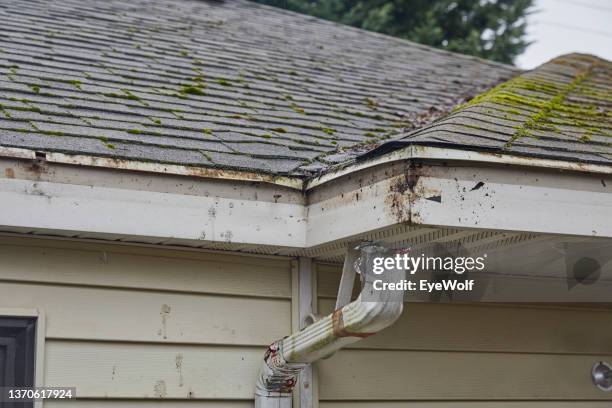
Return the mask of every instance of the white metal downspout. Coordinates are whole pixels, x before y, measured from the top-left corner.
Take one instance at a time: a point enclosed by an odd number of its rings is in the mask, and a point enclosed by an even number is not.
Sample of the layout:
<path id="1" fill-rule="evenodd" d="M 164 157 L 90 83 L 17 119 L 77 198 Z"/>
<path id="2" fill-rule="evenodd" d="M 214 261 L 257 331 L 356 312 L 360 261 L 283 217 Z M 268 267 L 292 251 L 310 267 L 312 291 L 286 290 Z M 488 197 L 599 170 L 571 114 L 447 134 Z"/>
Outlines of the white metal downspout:
<path id="1" fill-rule="evenodd" d="M 266 352 L 262 366 L 256 382 L 255 401 L 255 408 L 292 408 L 292 391 L 297 382 L 298 375 L 303 368 L 316 361 L 327 356 L 348 345 L 376 333 L 394 323 L 403 311 L 403 290 L 374 290 L 373 285 L 374 280 L 381 280 L 385 282 L 400 282 L 404 277 L 404 270 L 386 270 L 382 275 L 373 275 L 371 266 L 373 258 L 377 256 L 385 256 L 386 248 L 373 244 L 362 247 L 361 263 L 364 267 L 361 272 L 363 289 L 357 299 L 300 331 L 273 343 Z"/>

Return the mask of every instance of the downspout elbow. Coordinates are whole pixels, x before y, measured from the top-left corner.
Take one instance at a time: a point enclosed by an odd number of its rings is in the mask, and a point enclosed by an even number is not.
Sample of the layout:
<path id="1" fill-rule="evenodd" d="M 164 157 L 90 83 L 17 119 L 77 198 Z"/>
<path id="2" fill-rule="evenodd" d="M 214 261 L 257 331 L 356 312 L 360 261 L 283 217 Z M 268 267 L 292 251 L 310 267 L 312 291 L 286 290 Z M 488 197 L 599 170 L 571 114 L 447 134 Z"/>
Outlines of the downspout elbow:
<path id="1" fill-rule="evenodd" d="M 300 331 L 273 343 L 265 353 L 263 364 L 256 382 L 255 401 L 255 408 L 291 408 L 293 388 L 296 384 L 299 373 L 306 366 L 325 357 L 350 344 L 372 335 L 393 324 L 401 315 L 403 308 L 403 291 L 375 291 L 373 283 L 375 277 L 365 272 L 363 289 L 357 299 Z M 384 279 L 395 281 L 403 277 L 403 271 L 395 270 L 388 274 Z"/>

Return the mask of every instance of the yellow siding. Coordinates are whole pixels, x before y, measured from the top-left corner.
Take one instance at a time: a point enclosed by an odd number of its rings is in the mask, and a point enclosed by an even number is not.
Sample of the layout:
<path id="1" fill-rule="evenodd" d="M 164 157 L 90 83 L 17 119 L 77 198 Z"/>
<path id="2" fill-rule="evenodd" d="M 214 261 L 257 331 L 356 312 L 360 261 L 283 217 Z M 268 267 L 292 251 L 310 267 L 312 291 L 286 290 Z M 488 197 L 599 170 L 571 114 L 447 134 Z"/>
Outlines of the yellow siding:
<path id="1" fill-rule="evenodd" d="M 253 403 L 248 401 L 225 401 L 217 400 L 213 401 L 193 400 L 175 400 L 169 401 L 165 400 L 133 401 L 122 400 L 124 401 L 92 399 L 93 400 L 81 400 L 70 402 L 58 402 L 50 400 L 45 403 L 44 408 L 253 408 Z M 570 408 L 578 408 L 576 407 L 567 407 Z M 561 408 L 567 408 L 562 406 Z"/>
<path id="2" fill-rule="evenodd" d="M 45 408 L 71 407 L 96 408 L 192 407 L 251 408 L 253 387 L 266 344 L 291 333 L 291 264 L 290 259 L 35 239 L 0 237 L 0 308 L 41 309 L 46 317 L 45 375 L 47 384 L 77 386 L 80 402 L 49 402 Z M 394 326 L 318 363 L 320 408 L 486 408 L 602 408 L 609 405 L 612 395 L 598 392 L 590 382 L 590 367 L 599 359 L 612 360 L 612 312 L 604 309 L 494 305 L 407 304 L 404 314 Z M 332 312 L 340 271 L 338 266 L 318 265 L 319 314 Z"/>
<path id="3" fill-rule="evenodd" d="M 352 401 L 350 402 L 320 402 L 320 408 L 609 408 L 611 402 L 605 401 L 515 401 L 463 401 L 462 402 L 416 401 L 386 402 L 382 403 L 378 401 L 371 402 L 363 401 Z M 105 408 L 101 405 L 100 408 Z M 219 408 L 224 408 L 220 405 Z"/>
<path id="4" fill-rule="evenodd" d="M 46 316 L 45 384 L 57 386 L 76 386 L 78 395 L 88 401 L 45 404 L 47 408 L 63 406 L 129 408 L 156 406 L 240 408 L 252 407 L 254 382 L 267 344 L 291 332 L 291 263 L 289 259 L 95 244 L 62 241 L 3 237 L 0 241 L 0 308 L 41 309 Z M 151 404 L 159 398 L 177 399 L 171 402 Z"/>
<path id="5" fill-rule="evenodd" d="M 610 405 L 612 395 L 598 391 L 590 381 L 590 368 L 599 359 L 612 360 L 612 311 L 600 308 L 511 305 L 456 305 L 407 303 L 403 314 L 393 326 L 318 363 L 320 408 L 397 408 L 401 407 L 446 408 L 486 407 L 505 408 L 553 408 L 601 407 Z M 340 266 L 318 265 L 319 312 L 325 314 L 332 311 L 340 274 Z"/>

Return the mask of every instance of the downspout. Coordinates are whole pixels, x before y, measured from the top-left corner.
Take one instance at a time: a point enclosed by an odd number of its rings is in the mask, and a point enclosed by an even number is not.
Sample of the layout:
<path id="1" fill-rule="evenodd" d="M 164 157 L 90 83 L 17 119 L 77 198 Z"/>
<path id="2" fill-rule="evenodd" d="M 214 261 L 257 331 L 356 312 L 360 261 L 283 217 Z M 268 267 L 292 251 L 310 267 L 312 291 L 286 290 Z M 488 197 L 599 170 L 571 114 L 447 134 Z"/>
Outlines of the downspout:
<path id="1" fill-rule="evenodd" d="M 362 290 L 357 299 L 300 331 L 273 343 L 269 347 L 265 354 L 263 363 L 256 382 L 255 401 L 255 408 L 291 408 L 293 389 L 297 382 L 298 375 L 302 369 L 346 346 L 378 332 L 394 323 L 401 314 L 403 307 L 403 290 L 374 290 L 373 283 L 375 279 L 385 282 L 400 282 L 404 277 L 404 269 L 388 270 L 379 275 L 372 274 L 372 265 L 374 257 L 383 257 L 388 255 L 388 249 L 376 244 L 370 244 L 361 247 L 361 255 L 355 264 L 361 276 Z"/>

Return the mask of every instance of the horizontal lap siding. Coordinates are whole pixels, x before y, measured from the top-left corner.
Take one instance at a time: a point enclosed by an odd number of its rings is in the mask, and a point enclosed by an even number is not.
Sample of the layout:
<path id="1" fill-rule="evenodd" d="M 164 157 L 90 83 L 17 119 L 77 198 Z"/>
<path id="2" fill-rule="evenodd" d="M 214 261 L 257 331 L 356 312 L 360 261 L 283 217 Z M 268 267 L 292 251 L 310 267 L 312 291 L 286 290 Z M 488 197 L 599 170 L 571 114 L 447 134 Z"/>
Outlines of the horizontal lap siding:
<path id="1" fill-rule="evenodd" d="M 318 363 L 320 408 L 420 407 L 435 408 L 493 407 L 498 408 L 553 408 L 603 407 L 611 403 L 596 400 L 612 399 L 612 395 L 598 391 L 591 383 L 590 372 L 593 363 L 600 360 L 612 360 L 612 311 L 603 309 L 514 305 L 462 305 L 407 303 L 400 319 L 391 327 L 376 335 L 355 344 Z M 318 265 L 319 313 L 326 314 L 332 311 L 340 273 L 339 266 Z"/>
<path id="2" fill-rule="evenodd" d="M 79 397 L 88 399 L 75 403 L 50 402 L 45 407 L 73 406 L 112 408 L 139 408 L 149 406 L 242 408 L 251 407 L 254 383 L 266 345 L 291 332 L 291 264 L 289 259 L 123 246 L 13 238 L 0 238 L 0 308 L 40 308 L 46 315 L 45 379 L 47 385 L 76 386 Z M 174 399 L 165 402 L 158 399 Z"/>
<path id="3" fill-rule="evenodd" d="M 320 403 L 319 408 L 609 408 L 610 404 L 608 401 L 505 401 L 464 401 L 458 402 L 420 401 L 385 402 L 382 404 L 379 402 L 359 401 L 343 402 L 328 401 Z"/>
<path id="4" fill-rule="evenodd" d="M 612 312 L 603 310 L 568 309 L 494 305 L 462 305 L 406 303 L 402 315 L 393 325 L 380 334 L 363 340 L 349 347 L 372 349 L 429 350 L 491 352 L 583 354 L 612 354 Z M 334 302 L 328 299 L 319 299 L 319 312 L 329 313 L 333 310 Z"/>
<path id="5" fill-rule="evenodd" d="M 50 400 L 45 403 L 44 408 L 253 408 L 254 404 L 250 401 L 230 401 L 216 400 L 212 401 L 194 400 L 190 401 L 184 400 L 152 400 L 144 401 L 122 400 L 83 400 L 79 400 L 58 402 Z"/>
<path id="6" fill-rule="evenodd" d="M 0 282 L 3 304 L 25 308 L 35 305 L 44 309 L 47 315 L 47 339 L 74 339 L 137 342 L 160 342 L 245 345 L 266 347 L 273 340 L 287 335 L 290 324 L 290 308 L 287 299 L 252 298 L 221 296 L 206 294 L 186 294 L 101 288 Z M 263 318 L 277 323 L 271 325 L 264 325 Z"/>
<path id="7" fill-rule="evenodd" d="M 51 386 L 70 385 L 77 384 L 79 396 L 89 398 L 104 398 L 109 395 L 115 398 L 230 399 L 252 399 L 255 379 L 261 364 L 263 353 L 261 347 L 209 347 L 190 345 L 136 344 L 97 342 L 77 342 L 53 340 L 48 342 L 46 350 L 47 356 L 46 382 Z"/>
<path id="8" fill-rule="evenodd" d="M 606 401 L 580 401 L 570 402 L 556 401 L 552 402 L 540 401 L 506 402 L 497 401 L 493 405 L 488 401 L 439 402 L 429 401 L 399 401 L 397 402 L 385 402 L 381 408 L 491 408 L 544 408 L 609 408 L 610 403 Z M 54 402 L 50 401 L 45 403 L 45 408 L 70 408 L 74 407 L 85 408 L 253 408 L 253 403 L 244 401 L 231 402 L 227 401 L 157 401 L 129 401 L 81 400 L 72 403 Z M 380 408 L 380 402 L 362 401 L 351 401 L 347 402 L 335 401 L 327 401 L 319 403 L 319 408 Z"/>

